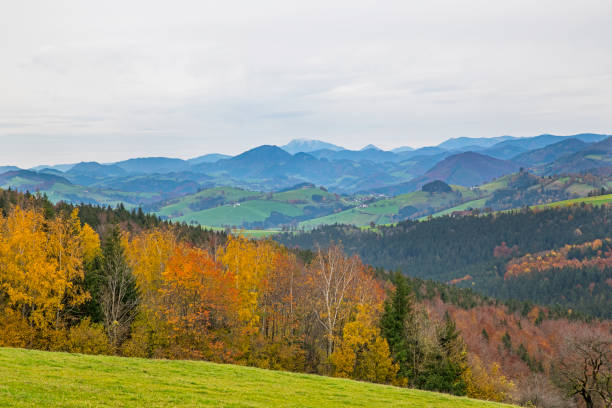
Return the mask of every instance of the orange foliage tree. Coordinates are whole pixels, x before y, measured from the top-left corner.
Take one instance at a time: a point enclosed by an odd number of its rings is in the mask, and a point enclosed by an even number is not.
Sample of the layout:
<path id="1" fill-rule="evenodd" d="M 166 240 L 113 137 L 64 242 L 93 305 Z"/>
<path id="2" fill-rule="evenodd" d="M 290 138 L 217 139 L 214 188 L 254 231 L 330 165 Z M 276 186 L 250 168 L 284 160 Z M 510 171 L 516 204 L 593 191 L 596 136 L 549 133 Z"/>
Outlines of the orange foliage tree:
<path id="1" fill-rule="evenodd" d="M 170 325 L 170 342 L 173 346 L 175 356 L 224 361 L 229 359 L 228 350 L 224 341 L 223 333 L 227 334 L 233 326 L 238 296 L 234 276 L 231 272 L 223 270 L 207 251 L 185 245 L 178 245 L 170 258 L 163 273 L 164 282 L 159 292 L 162 307 L 158 311 L 158 315 Z"/>

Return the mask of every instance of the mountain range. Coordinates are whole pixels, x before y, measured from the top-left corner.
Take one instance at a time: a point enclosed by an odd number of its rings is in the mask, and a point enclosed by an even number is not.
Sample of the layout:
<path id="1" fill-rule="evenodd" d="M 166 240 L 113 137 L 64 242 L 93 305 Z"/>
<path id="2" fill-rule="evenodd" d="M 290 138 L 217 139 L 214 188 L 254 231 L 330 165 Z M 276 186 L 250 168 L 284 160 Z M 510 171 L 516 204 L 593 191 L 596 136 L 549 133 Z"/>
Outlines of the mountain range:
<path id="1" fill-rule="evenodd" d="M 320 186 L 341 198 L 335 205 L 321 205 L 311 198 L 297 210 L 257 212 L 256 204 L 250 204 L 240 210 L 260 214 L 243 218 L 247 224 L 238 222 L 234 225 L 279 226 L 286 222 L 302 222 L 352 208 L 363 204 L 363 197 L 390 197 L 419 191 L 426 184 L 438 180 L 458 188 L 479 186 L 522 169 L 537 176 L 554 176 L 567 174 L 596 173 L 600 178 L 612 174 L 612 139 L 609 135 L 585 133 L 569 136 L 561 136 L 546 134 L 532 137 L 454 138 L 434 146 L 416 148 L 402 147 L 387 151 L 370 144 L 359 150 L 350 150 L 324 141 L 296 139 L 283 146 L 261 145 L 235 156 L 212 153 L 186 160 L 166 157 L 140 157 L 113 163 L 84 162 L 51 166 L 38 166 L 28 170 L 12 166 L 0 166 L 0 187 L 43 192 L 54 201 L 83 202 L 104 205 L 115 205 L 120 202 L 129 207 L 139 206 L 152 211 L 159 211 L 176 200 L 199 196 L 210 204 L 227 205 L 232 204 L 214 194 L 211 198 L 200 192 L 218 188 L 240 189 L 258 197 L 296 189 L 300 185 Z M 406 210 L 399 216 L 416 216 L 423 212 L 419 211 Z M 198 219 L 213 220 L 207 215 L 183 220 L 191 222 Z M 180 218 L 187 215 L 170 212 L 161 215 Z M 577 197 L 581 194 L 570 194 L 567 198 Z M 211 210 L 211 206 L 196 211 Z M 457 203 L 449 198 L 449 205 Z"/>

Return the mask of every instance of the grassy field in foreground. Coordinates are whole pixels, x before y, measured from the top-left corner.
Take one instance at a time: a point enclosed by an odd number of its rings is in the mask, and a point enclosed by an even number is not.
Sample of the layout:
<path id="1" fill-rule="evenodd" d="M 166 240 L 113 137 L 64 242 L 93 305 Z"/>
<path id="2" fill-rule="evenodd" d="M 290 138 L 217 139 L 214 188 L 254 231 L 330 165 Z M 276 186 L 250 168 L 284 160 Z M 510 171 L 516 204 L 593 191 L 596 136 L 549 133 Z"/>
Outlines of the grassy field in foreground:
<path id="1" fill-rule="evenodd" d="M 311 375 L 272 371 L 229 365 L 222 365 L 203 362 L 152 360 L 46 352 L 18 349 L 0 348 L 0 407 L 164 407 L 168 406 L 195 407 L 410 407 L 418 408 L 467 407 L 502 407 L 507 405 L 497 404 L 434 393 Z"/>

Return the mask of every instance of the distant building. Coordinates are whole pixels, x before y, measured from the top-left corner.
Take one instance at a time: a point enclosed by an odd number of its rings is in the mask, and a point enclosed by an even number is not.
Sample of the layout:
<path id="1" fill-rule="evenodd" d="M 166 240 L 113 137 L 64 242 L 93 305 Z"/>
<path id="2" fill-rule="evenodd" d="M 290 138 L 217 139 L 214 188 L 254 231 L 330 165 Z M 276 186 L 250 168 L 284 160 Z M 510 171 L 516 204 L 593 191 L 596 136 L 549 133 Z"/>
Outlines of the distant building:
<path id="1" fill-rule="evenodd" d="M 455 217 L 455 218 L 468 216 L 473 215 L 473 211 L 469 210 L 464 210 L 460 211 L 454 211 L 451 213 L 451 217 Z"/>

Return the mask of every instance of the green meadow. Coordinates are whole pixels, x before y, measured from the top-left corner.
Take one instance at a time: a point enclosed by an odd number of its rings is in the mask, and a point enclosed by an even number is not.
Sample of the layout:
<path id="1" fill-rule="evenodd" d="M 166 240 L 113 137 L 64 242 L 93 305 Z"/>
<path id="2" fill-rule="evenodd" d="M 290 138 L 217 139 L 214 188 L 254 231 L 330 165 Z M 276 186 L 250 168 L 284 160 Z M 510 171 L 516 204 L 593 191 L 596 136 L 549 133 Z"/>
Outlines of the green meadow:
<path id="1" fill-rule="evenodd" d="M 365 407 L 460 408 L 477 407 L 490 408 L 511 406 L 429 392 L 312 375 L 273 371 L 246 367 L 191 361 L 172 361 L 85 355 L 0 348 L 0 406 L 13 407 L 226 407 Z"/>
<path id="2" fill-rule="evenodd" d="M 612 203 L 612 194 L 605 195 L 579 198 L 555 202 L 543 205 L 536 206 L 532 208 L 558 207 L 577 205 L 582 204 L 582 203 L 594 205 L 601 205 L 608 204 Z"/>

